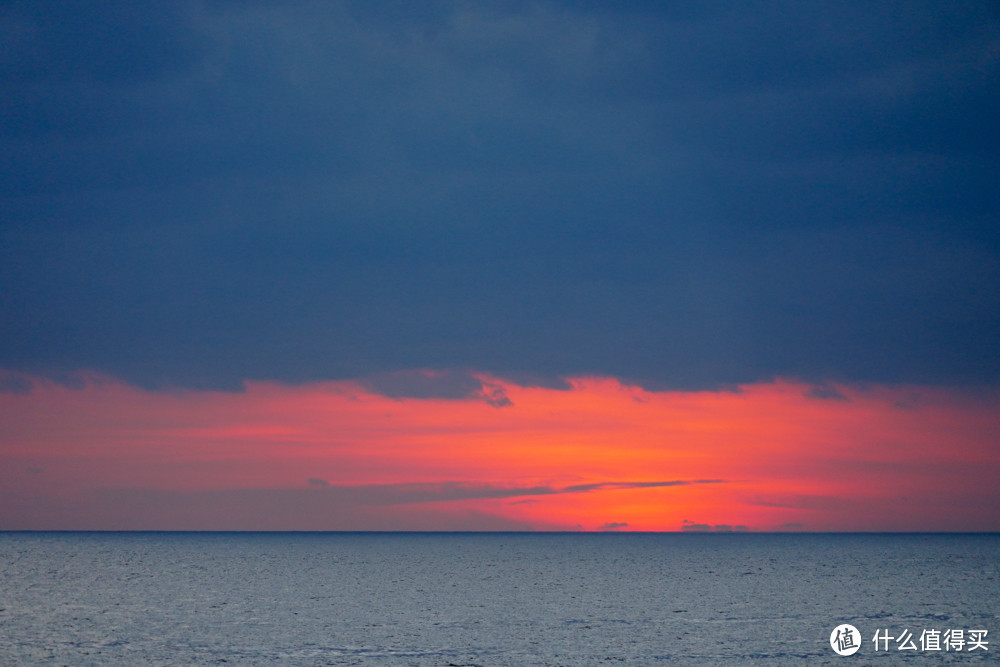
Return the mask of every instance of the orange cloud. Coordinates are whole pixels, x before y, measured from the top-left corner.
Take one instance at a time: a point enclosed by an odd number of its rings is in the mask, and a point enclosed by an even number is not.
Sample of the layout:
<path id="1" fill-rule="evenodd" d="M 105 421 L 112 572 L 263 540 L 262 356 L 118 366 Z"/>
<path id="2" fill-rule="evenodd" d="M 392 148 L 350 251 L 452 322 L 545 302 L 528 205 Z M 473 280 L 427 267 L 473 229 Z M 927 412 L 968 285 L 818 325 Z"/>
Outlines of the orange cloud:
<path id="1" fill-rule="evenodd" d="M 84 376 L 81 387 L 69 387 L 36 378 L 5 381 L 20 391 L 0 394 L 0 529 L 446 529 L 558 529 L 679 530 L 693 527 L 828 530 L 1000 530 L 1000 397 L 930 387 L 816 387 L 788 380 L 748 385 L 733 391 L 651 392 L 608 378 L 575 378 L 566 389 L 527 387 L 485 376 L 408 375 L 361 383 L 344 381 L 292 386 L 250 381 L 242 393 L 143 390 L 99 376 Z"/>

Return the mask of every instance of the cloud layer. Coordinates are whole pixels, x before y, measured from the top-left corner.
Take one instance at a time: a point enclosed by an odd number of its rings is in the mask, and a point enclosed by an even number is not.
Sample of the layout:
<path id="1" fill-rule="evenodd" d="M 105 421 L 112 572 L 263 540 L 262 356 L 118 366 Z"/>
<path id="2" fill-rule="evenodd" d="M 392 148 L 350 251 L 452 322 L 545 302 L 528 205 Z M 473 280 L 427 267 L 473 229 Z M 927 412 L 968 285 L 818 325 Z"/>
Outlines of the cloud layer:
<path id="1" fill-rule="evenodd" d="M 84 367 L 146 386 L 240 388 L 247 377 L 295 382 L 358 377 L 390 397 L 476 394 L 501 407 L 508 398 L 449 376 L 431 388 L 422 369 L 471 369 L 552 386 L 565 377 L 593 374 L 627 378 L 649 387 L 704 388 L 788 376 L 825 380 L 982 384 L 1000 380 L 1000 238 L 996 225 L 1000 176 L 1000 19 L 995 3 L 889 2 L 867 7 L 800 1 L 661 7 L 656 3 L 407 3 L 393 8 L 356 2 L 177 2 L 161 6 L 13 1 L 0 8 L 0 156 L 0 367 L 58 378 Z"/>

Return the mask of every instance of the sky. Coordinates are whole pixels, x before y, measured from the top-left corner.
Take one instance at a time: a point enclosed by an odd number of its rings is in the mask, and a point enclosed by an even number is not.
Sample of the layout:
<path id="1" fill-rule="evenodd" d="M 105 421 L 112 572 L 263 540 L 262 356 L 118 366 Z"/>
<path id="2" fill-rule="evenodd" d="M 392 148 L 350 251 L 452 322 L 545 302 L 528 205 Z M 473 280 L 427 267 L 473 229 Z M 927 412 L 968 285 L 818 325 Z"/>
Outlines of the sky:
<path id="1" fill-rule="evenodd" d="M 995 3 L 885 2 L 433 2 L 186 1 L 132 4 L 12 1 L 0 11 L 0 529 L 395 530 L 661 530 L 684 531 L 1000 530 L 1000 80 L 1000 6 Z"/>

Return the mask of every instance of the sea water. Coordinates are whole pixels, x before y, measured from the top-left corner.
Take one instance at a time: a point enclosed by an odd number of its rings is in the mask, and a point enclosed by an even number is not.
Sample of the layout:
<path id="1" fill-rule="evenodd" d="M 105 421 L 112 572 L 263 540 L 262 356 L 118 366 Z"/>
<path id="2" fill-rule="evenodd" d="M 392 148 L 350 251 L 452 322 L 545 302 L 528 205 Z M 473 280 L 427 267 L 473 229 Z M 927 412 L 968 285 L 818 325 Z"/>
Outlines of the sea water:
<path id="1" fill-rule="evenodd" d="M 0 665 L 474 665 L 491 666 L 655 664 L 893 664 L 903 658 L 914 664 L 994 662 L 1000 653 L 998 611 L 1000 604 L 1000 535 L 750 534 L 298 533 L 0 533 Z M 919 638 L 946 631 L 987 630 L 984 646 L 926 650 Z M 831 631 L 842 622 L 858 628 L 863 644 L 853 657 L 839 657 L 830 646 Z M 876 646 L 871 638 L 880 631 L 893 638 Z"/>

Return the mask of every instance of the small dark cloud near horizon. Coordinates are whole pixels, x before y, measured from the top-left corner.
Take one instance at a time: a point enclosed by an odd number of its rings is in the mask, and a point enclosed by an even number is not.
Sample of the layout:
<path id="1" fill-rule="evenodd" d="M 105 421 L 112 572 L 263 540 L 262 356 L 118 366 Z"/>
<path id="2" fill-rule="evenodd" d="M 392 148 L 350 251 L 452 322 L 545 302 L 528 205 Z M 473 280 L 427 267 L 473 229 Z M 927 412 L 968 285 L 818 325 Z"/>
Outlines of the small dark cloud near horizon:
<path id="1" fill-rule="evenodd" d="M 780 525 L 776 528 L 780 531 L 800 531 L 805 529 L 805 525 L 799 522 L 789 522 Z"/>
<path id="2" fill-rule="evenodd" d="M 85 369 L 149 388 L 241 389 L 245 380 L 362 379 L 388 396 L 476 399 L 501 408 L 510 400 L 461 368 L 535 387 L 568 388 L 565 377 L 613 376 L 650 389 L 715 389 L 784 376 L 815 384 L 814 398 L 836 399 L 827 383 L 1000 385 L 1000 123 L 1000 5 L 913 0 L 851 5 L 787 0 L 678 8 L 665 3 L 433 2 L 389 6 L 347 1 L 133 4 L 12 1 L 0 5 L 0 156 L 0 368 L 66 382 Z M 6 377 L 0 391 L 28 391 L 26 383 Z"/>
<path id="3" fill-rule="evenodd" d="M 702 523 L 696 523 L 685 519 L 683 522 L 681 527 L 682 531 L 691 532 L 707 532 L 711 530 L 711 525 Z"/>
<path id="4" fill-rule="evenodd" d="M 682 522 L 681 529 L 684 532 L 710 532 L 721 533 L 744 532 L 749 531 L 749 527 L 741 524 L 736 525 L 724 524 L 717 524 L 697 523 L 686 519 Z"/>
<path id="5" fill-rule="evenodd" d="M 599 530 L 606 531 L 612 531 L 623 528 L 627 528 L 630 524 L 623 522 L 611 522 L 603 524 L 599 527 Z"/>

